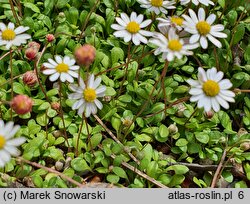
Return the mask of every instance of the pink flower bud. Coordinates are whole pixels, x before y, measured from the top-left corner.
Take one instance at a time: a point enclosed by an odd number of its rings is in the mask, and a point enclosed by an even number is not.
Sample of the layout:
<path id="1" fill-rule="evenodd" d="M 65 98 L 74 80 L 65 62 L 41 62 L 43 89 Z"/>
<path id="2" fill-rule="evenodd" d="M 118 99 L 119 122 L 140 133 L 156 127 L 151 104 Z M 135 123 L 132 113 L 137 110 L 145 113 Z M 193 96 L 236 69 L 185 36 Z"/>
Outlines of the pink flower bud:
<path id="1" fill-rule="evenodd" d="M 30 47 L 26 49 L 25 54 L 26 58 L 31 61 L 35 59 L 36 59 L 37 53 L 38 55 L 38 50 L 37 49 L 33 47 Z"/>
<path id="2" fill-rule="evenodd" d="M 33 103 L 32 99 L 25 95 L 18 95 L 14 97 L 10 103 L 11 107 L 16 113 L 21 115 L 24 114 L 28 113 L 32 111 L 32 107 Z"/>
<path id="3" fill-rule="evenodd" d="M 29 43 L 28 46 L 29 48 L 33 48 L 37 50 L 37 52 L 38 52 L 40 48 L 40 44 L 34 41 L 33 41 Z"/>
<path id="4" fill-rule="evenodd" d="M 27 71 L 23 76 L 23 80 L 24 84 L 25 84 L 31 87 L 35 85 L 38 81 L 37 76 L 35 72 L 36 71 Z"/>
<path id="5" fill-rule="evenodd" d="M 209 119 L 211 119 L 214 115 L 214 111 L 210 110 L 212 111 L 205 112 L 205 116 Z"/>
<path id="6" fill-rule="evenodd" d="M 92 45 L 86 44 L 76 49 L 75 53 L 75 57 L 78 64 L 80 65 L 89 66 L 91 64 L 92 64 L 95 59 L 96 54 L 96 50 Z"/>
<path id="7" fill-rule="evenodd" d="M 60 110 L 60 103 L 56 102 L 52 102 L 51 105 L 52 109 L 56 110 L 58 113 Z"/>
<path id="8" fill-rule="evenodd" d="M 53 34 L 47 34 L 46 36 L 46 40 L 49 42 L 53 42 L 55 38 Z"/>

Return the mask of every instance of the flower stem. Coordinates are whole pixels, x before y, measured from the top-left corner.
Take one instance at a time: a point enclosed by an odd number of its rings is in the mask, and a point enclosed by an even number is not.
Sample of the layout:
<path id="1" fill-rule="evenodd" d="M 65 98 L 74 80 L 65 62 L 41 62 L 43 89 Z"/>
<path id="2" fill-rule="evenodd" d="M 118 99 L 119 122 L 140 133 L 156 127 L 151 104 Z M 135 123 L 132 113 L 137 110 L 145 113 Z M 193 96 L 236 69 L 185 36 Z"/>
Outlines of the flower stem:
<path id="1" fill-rule="evenodd" d="M 76 158 L 78 156 L 79 152 L 78 153 L 79 146 L 80 136 L 82 131 L 84 120 L 83 118 L 85 118 L 84 112 L 83 111 L 81 123 L 78 133 L 76 147 L 75 152 Z"/>
<path id="2" fill-rule="evenodd" d="M 11 99 L 15 98 L 14 97 L 13 86 L 13 72 L 12 57 L 12 48 L 10 51 L 10 65 L 11 79 Z M 11 110 L 10 114 L 11 120 L 13 120 L 13 116 L 12 113 L 13 115 L 12 110 L 12 106 L 11 108 L 10 106 Z"/>
<path id="3" fill-rule="evenodd" d="M 96 0 L 95 4 L 94 5 L 91 9 L 87 16 L 84 24 L 82 28 L 82 29 L 78 42 L 80 42 L 81 38 L 82 38 L 86 27 L 88 23 L 92 13 L 93 13 L 97 6 L 100 1 L 101 0 Z"/>
<path id="4" fill-rule="evenodd" d="M 17 15 L 15 11 L 14 5 L 12 1 L 13 0 L 9 0 L 9 2 L 12 12 L 17 24 L 20 25 L 20 22 Z"/>
<path id="5" fill-rule="evenodd" d="M 236 93 L 250 93 L 250 90 L 238 89 L 237 89 L 232 90 Z"/>
<path id="6" fill-rule="evenodd" d="M 59 92 L 60 108 L 60 114 L 59 114 L 62 120 L 63 125 L 63 129 L 64 137 L 68 146 L 68 149 L 70 149 L 70 147 L 67 134 L 66 129 L 64 118 L 64 116 L 62 106 L 62 85 L 60 79 L 59 81 Z"/>

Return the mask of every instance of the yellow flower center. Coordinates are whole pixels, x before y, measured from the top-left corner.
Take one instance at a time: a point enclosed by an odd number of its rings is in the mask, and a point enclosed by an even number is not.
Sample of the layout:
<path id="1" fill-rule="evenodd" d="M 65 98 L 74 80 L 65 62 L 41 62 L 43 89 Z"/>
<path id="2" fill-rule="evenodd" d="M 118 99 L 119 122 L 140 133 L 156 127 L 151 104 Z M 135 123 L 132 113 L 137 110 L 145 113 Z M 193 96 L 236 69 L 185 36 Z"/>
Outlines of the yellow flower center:
<path id="1" fill-rule="evenodd" d="M 140 26 L 137 22 L 133 21 L 132 21 L 129 23 L 128 24 L 126 28 L 130 33 L 136 33 L 140 30 Z"/>
<path id="2" fill-rule="evenodd" d="M 163 3 L 163 0 L 151 0 L 151 5 L 155 7 L 161 7 Z"/>
<path id="3" fill-rule="evenodd" d="M 2 39 L 5 40 L 10 41 L 14 39 L 16 35 L 14 31 L 10 29 L 7 29 L 3 31 L 2 34 Z"/>
<path id="4" fill-rule="evenodd" d="M 56 69 L 56 71 L 60 73 L 64 72 L 68 72 L 69 68 L 69 66 L 68 65 L 64 63 L 61 63 L 57 65 L 55 69 Z"/>
<path id="5" fill-rule="evenodd" d="M 209 24 L 205 21 L 201 21 L 197 23 L 196 26 L 196 27 L 198 31 L 201 35 L 206 35 L 210 32 L 211 28 L 210 24 Z"/>
<path id="6" fill-rule="evenodd" d="M 96 98 L 96 93 L 95 89 L 90 88 L 86 88 L 83 93 L 83 98 L 84 96 L 85 101 L 90 102 L 94 102 L 94 101 L 97 97 Z"/>
<path id="7" fill-rule="evenodd" d="M 180 51 L 182 49 L 182 45 L 179 40 L 175 39 L 171 40 L 169 40 L 168 47 L 170 50 L 176 51 Z"/>
<path id="8" fill-rule="evenodd" d="M 208 96 L 212 97 L 216 96 L 220 91 L 220 88 L 218 83 L 212 80 L 208 80 L 203 84 L 203 88 L 202 86 L 204 93 Z"/>
<path id="9" fill-rule="evenodd" d="M 182 18 L 173 16 L 172 18 L 171 16 L 171 22 L 174 23 L 179 26 L 182 26 L 183 22 L 183 19 Z"/>
<path id="10" fill-rule="evenodd" d="M 6 140 L 4 136 L 0 135 L 0 150 L 3 149 L 6 142 Z"/>

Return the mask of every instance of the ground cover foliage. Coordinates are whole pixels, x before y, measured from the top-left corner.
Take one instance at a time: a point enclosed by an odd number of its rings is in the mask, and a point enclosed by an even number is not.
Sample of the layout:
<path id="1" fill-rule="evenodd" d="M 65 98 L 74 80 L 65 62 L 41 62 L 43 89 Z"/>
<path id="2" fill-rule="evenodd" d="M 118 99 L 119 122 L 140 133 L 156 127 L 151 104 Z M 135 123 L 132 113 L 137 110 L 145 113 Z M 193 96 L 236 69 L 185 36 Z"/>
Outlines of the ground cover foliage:
<path id="1" fill-rule="evenodd" d="M 250 29 L 249 4 L 242 0 L 233 1 L 213 0 L 215 6 L 189 3 L 183 6 L 178 0 L 174 3 L 176 8 L 168 9 L 168 14 L 156 14 L 140 7 L 140 2 L 135 0 L 21 0 L 0 0 L 0 21 L 6 25 L 11 22 L 18 26 L 30 27 L 25 33 L 32 37 L 24 44 L 7 48 L 4 43 L 0 44 L 0 119 L 6 123 L 12 121 L 21 128 L 15 133 L 15 138 L 23 137 L 27 140 L 19 147 L 21 153 L 19 157 L 14 157 L 0 169 L 0 187 L 27 187 L 79 187 L 97 183 L 108 183 L 107 187 L 114 186 L 135 188 L 172 187 L 195 187 L 199 188 L 214 187 L 250 187 L 250 101 L 249 97 L 250 83 L 250 50 L 249 39 Z M 132 12 L 144 15 L 144 20 L 151 19 L 150 25 L 143 29 L 152 32 L 159 32 L 157 17 L 189 15 L 190 8 L 197 13 L 199 8 L 204 8 L 207 17 L 212 13 L 216 15 L 215 23 L 224 25 L 224 32 L 228 37 L 217 39 L 223 44 L 220 48 L 209 41 L 207 49 L 199 47 L 193 50 L 193 55 L 180 57 L 169 60 L 153 53 L 157 48 L 151 40 L 135 46 L 132 41 L 126 42 L 121 38 L 114 35 L 115 29 L 110 26 L 117 23 L 116 18 L 125 12 L 129 17 Z M 206 111 L 202 107 L 198 108 L 196 102 L 190 102 L 190 85 L 186 82 L 190 79 L 196 80 L 199 66 L 206 71 L 213 67 L 224 73 L 224 78 L 231 80 L 232 86 L 231 91 L 235 93 L 234 100 L 228 109 L 221 107 L 219 111 L 210 110 Z M 90 73 L 101 78 L 101 86 L 106 87 L 104 96 L 98 98 L 102 104 L 95 114 L 93 108 L 89 115 L 86 110 L 79 114 L 77 108 L 73 108 L 77 98 L 68 96 L 76 90 L 70 86 L 78 83 L 80 76 L 85 82 L 90 80 Z M 68 56 L 79 64 L 79 76 L 73 82 L 56 80 L 52 81 L 45 73 L 45 66 L 49 59 L 55 59 L 56 55 L 63 57 Z M 76 56 L 75 50 L 85 44 L 92 45 L 96 50 L 94 61 L 83 65 Z M 17 95 L 25 95 L 32 99 L 32 109 L 19 115 L 15 110 L 13 97 Z M 38 71 L 29 78 L 24 78 L 26 71 Z M 36 54 L 33 58 L 27 53 L 29 48 Z M 38 42 L 41 46 L 35 49 L 31 41 Z M 95 97 L 97 92 L 89 92 L 89 97 Z M 91 57 L 92 50 L 86 49 L 86 53 Z M 0 136 L 8 133 L 1 131 Z"/>

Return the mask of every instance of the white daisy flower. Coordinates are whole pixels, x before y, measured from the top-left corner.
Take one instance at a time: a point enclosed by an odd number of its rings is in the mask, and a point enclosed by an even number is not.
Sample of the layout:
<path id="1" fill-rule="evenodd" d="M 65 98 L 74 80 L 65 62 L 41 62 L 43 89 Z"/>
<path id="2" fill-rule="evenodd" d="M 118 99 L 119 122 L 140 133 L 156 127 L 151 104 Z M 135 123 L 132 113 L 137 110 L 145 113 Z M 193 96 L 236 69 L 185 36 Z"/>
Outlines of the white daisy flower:
<path id="1" fill-rule="evenodd" d="M 57 55 L 56 57 L 55 55 L 55 61 L 52 59 L 48 59 L 48 62 L 42 64 L 48 69 L 44 69 L 43 74 L 48 75 L 50 75 L 49 80 L 53 82 L 60 78 L 60 81 L 63 82 L 67 81 L 71 83 L 75 82 L 74 81 L 73 77 L 76 78 L 78 78 L 78 74 L 77 70 L 79 69 L 79 66 L 74 64 L 76 61 L 68 56 L 66 56 L 63 58 Z"/>
<path id="2" fill-rule="evenodd" d="M 103 106 L 102 103 L 96 98 L 105 96 L 106 87 L 102 85 L 100 85 L 101 81 L 101 78 L 99 77 L 95 79 L 93 74 L 91 74 L 88 79 L 87 83 L 85 85 L 85 83 L 81 78 L 80 81 L 80 86 L 76 85 L 70 85 L 70 89 L 76 93 L 69 94 L 68 97 L 70 99 L 76 99 L 77 101 L 73 104 L 72 108 L 73 110 L 77 110 L 78 108 L 78 113 L 81 117 L 84 111 L 85 112 L 85 116 L 88 117 L 92 114 L 96 114 L 97 112 L 97 108 L 102 110 Z"/>
<path id="3" fill-rule="evenodd" d="M 19 146 L 24 143 L 26 139 L 24 137 L 14 138 L 13 140 L 13 137 L 19 129 L 20 127 L 19 125 L 15 125 L 14 127 L 14 123 L 12 121 L 5 124 L 3 120 L 0 120 L 0 167 L 4 167 L 6 163 L 7 163 L 11 160 L 11 156 L 17 156 L 21 153 L 20 152 L 17 148 L 17 146 Z"/>
<path id="4" fill-rule="evenodd" d="M 183 23 L 184 19 L 182 17 L 176 16 L 168 16 L 166 19 L 162 18 L 157 18 L 158 21 L 159 19 L 158 28 L 160 29 L 162 27 L 174 27 L 179 31 L 181 31 L 183 28 Z"/>
<path id="5" fill-rule="evenodd" d="M 147 26 L 152 22 L 150 19 L 143 21 L 143 17 L 144 18 L 142 14 L 138 15 L 134 12 L 132 12 L 129 19 L 128 14 L 122 13 L 121 14 L 121 18 L 117 17 L 116 18 L 116 22 L 117 20 L 118 24 L 112 24 L 111 26 L 114 30 L 118 30 L 114 32 L 114 36 L 122 38 L 124 38 L 125 43 L 126 42 L 132 41 L 135 45 L 139 45 L 140 43 L 141 42 L 146 44 L 149 41 L 143 36 L 148 36 L 146 37 L 152 36 L 152 33 L 148 31 L 140 29 L 143 28 L 145 28 Z"/>
<path id="6" fill-rule="evenodd" d="M 29 28 L 30 27 L 26 27 L 20 26 L 16 28 L 15 28 L 14 24 L 10 22 L 7 27 L 4 23 L 0 22 L 0 46 L 5 45 L 6 49 L 10 49 L 13 45 L 15 46 L 19 46 L 22 44 L 26 43 L 27 40 L 31 38 L 32 37 L 28 34 L 21 34 L 24 32 L 28 30 Z"/>
<path id="7" fill-rule="evenodd" d="M 227 90 L 232 87 L 232 83 L 227 79 L 222 79 L 224 75 L 224 73 L 220 71 L 218 73 L 215 67 L 212 68 L 207 70 L 207 72 L 205 72 L 203 68 L 199 67 L 198 72 L 198 80 L 188 79 L 187 81 L 191 86 L 189 93 L 192 95 L 190 99 L 191 102 L 195 102 L 198 101 L 198 105 L 197 103 L 198 108 L 200 108 L 204 107 L 205 111 L 207 112 L 211 110 L 212 108 L 217 113 L 220 109 L 220 105 L 224 108 L 228 110 L 229 106 L 228 102 L 235 102 L 234 97 L 235 97 L 235 93 L 231 91 Z"/>
<path id="8" fill-rule="evenodd" d="M 143 8 L 146 8 L 150 13 L 151 11 L 157 14 L 157 15 L 161 13 L 161 12 L 165 14 L 169 13 L 168 12 L 167 9 L 175 9 L 175 6 L 173 6 L 175 3 L 175 1 L 158 0 L 138 0 L 138 2 L 142 5 L 139 5 Z"/>
<path id="9" fill-rule="evenodd" d="M 185 20 L 184 22 L 185 30 L 193 35 L 190 38 L 190 43 L 194 43 L 199 41 L 200 44 L 202 48 L 206 49 L 208 47 L 208 43 L 207 38 L 216 46 L 220 48 L 222 47 L 222 46 L 221 42 L 216 39 L 215 37 L 220 38 L 227 38 L 227 34 L 220 32 L 224 30 L 224 26 L 222 24 L 212 25 L 214 22 L 216 18 L 216 14 L 211 14 L 205 19 L 206 16 L 205 11 L 203 8 L 199 8 L 198 13 L 198 17 L 192 9 L 189 9 L 189 11 L 190 17 L 186 15 L 182 15 Z"/>
<path id="10" fill-rule="evenodd" d="M 167 38 L 163 35 L 159 33 L 155 34 L 153 39 L 152 37 L 149 41 L 150 42 L 154 44 L 159 47 L 155 50 L 154 54 L 157 55 L 163 52 L 162 57 L 164 60 L 173 61 L 175 58 L 176 56 L 179 60 L 180 59 L 184 56 L 182 55 L 191 55 L 194 53 L 190 50 L 197 48 L 199 46 L 198 43 L 194 44 L 185 44 L 183 39 L 180 39 L 178 35 L 176 33 L 174 28 L 170 28 L 168 33 Z"/>
<path id="11" fill-rule="evenodd" d="M 210 5 L 208 4 L 214 5 L 214 3 L 212 1 L 208 0 L 180 0 L 181 5 L 185 5 L 189 3 L 191 1 L 192 1 L 192 3 L 196 5 L 196 6 L 200 3 L 206 6 Z"/>

